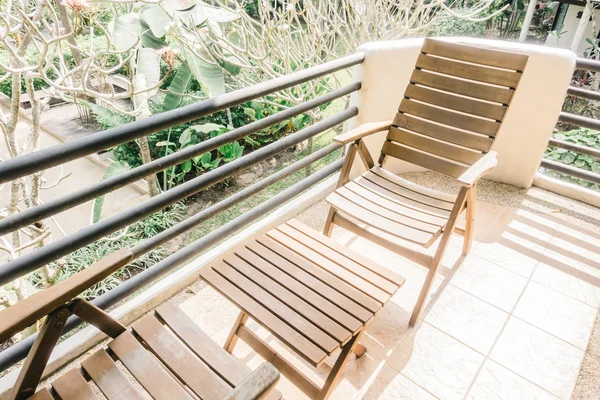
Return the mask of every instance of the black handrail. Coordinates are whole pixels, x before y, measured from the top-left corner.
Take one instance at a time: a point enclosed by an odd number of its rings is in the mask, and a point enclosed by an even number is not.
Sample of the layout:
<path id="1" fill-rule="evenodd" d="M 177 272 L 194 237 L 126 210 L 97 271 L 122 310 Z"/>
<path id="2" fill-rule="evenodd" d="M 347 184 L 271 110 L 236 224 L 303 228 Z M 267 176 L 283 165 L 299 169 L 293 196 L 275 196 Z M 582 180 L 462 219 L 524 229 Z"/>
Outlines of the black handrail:
<path id="1" fill-rule="evenodd" d="M 0 184 L 8 182 L 67 162 L 84 156 L 89 155 L 176 125 L 198 119 L 202 117 L 263 96 L 275 92 L 286 89 L 305 82 L 349 67 L 361 63 L 364 59 L 364 53 L 356 53 L 345 57 L 274 79 L 208 99 L 203 101 L 110 129 L 97 134 L 91 135 L 1 162 L 0 163 Z"/>

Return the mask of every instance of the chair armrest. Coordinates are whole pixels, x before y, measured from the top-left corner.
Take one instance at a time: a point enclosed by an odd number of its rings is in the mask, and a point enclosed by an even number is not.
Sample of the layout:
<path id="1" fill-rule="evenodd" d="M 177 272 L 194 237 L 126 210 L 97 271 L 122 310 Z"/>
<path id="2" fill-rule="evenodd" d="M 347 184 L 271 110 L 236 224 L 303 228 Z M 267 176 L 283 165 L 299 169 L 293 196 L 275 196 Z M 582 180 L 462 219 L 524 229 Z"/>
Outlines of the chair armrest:
<path id="1" fill-rule="evenodd" d="M 487 174 L 496 168 L 498 162 L 497 159 L 497 153 L 492 151 L 488 153 L 468 168 L 457 180 L 460 185 L 468 187 L 473 186 L 483 176 Z"/>
<path id="2" fill-rule="evenodd" d="M 133 258 L 131 251 L 126 249 L 120 249 L 65 280 L 20 301 L 4 310 L 0 311 L 0 344 L 15 334 L 26 328 L 77 296 L 94 284 L 105 278 L 115 271 L 129 263 Z"/>
<path id="3" fill-rule="evenodd" d="M 267 362 L 265 362 L 250 375 L 227 396 L 224 400 L 253 400 L 260 399 L 270 392 L 270 391 L 278 381 L 280 377 L 279 371 L 271 364 Z"/>
<path id="4" fill-rule="evenodd" d="M 391 121 L 380 121 L 378 122 L 372 122 L 363 124 L 356 128 L 344 133 L 337 136 L 332 139 L 336 143 L 344 145 L 353 142 L 371 134 L 385 130 L 389 129 L 393 122 Z"/>

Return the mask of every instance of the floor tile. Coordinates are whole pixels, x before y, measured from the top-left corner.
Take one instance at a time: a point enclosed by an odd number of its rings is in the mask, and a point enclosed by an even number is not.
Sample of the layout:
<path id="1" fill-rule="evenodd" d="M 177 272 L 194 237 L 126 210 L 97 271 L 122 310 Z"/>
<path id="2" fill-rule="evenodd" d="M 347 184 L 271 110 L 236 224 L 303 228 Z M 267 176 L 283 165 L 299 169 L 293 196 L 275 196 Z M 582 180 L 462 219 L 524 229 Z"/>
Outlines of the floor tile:
<path id="1" fill-rule="evenodd" d="M 541 387 L 563 399 L 569 398 L 576 382 L 580 365 L 584 355 L 584 351 L 549 334 L 525 322 L 511 317 L 500 337 L 493 349 L 490 358 L 495 361 Z"/>
<path id="2" fill-rule="evenodd" d="M 593 266 L 584 264 L 562 254 L 547 249 L 540 263 L 532 276 L 532 280 L 562 293 L 568 296 L 581 301 L 596 308 L 600 307 L 600 269 Z"/>
<path id="3" fill-rule="evenodd" d="M 477 378 L 466 399 L 469 400 L 557 400 L 560 399 L 509 370 L 490 360 L 487 360 Z"/>
<path id="4" fill-rule="evenodd" d="M 404 285 L 395 293 L 390 302 L 400 307 L 410 313 L 412 313 L 427 274 L 427 269 L 421 266 L 406 261 L 404 258 L 397 257 L 385 264 L 387 266 L 394 265 L 392 268 L 406 279 Z M 427 305 L 431 298 L 437 294 L 440 287 L 444 281 L 442 276 L 438 275 L 434 281 L 428 299 Z"/>
<path id="5" fill-rule="evenodd" d="M 396 348 L 388 360 L 388 364 L 397 371 L 401 373 L 418 385 L 425 388 L 431 393 L 444 400 L 462 399 L 484 358 L 483 356 L 427 323 L 421 322 L 414 329 L 410 331 Z"/>
<path id="6" fill-rule="evenodd" d="M 386 360 L 398 343 L 410 328 L 408 324 L 412 310 L 407 310 L 398 306 L 393 302 L 388 302 L 383 309 L 378 312 L 374 319 L 369 325 L 366 332 L 361 338 L 360 343 L 367 347 L 369 355 L 382 360 Z"/>
<path id="7" fill-rule="evenodd" d="M 526 288 L 515 309 L 513 315 L 584 350 L 586 349 L 596 316 L 597 310 L 592 307 L 532 281 Z"/>
<path id="8" fill-rule="evenodd" d="M 433 400 L 438 399 L 426 391 L 392 368 L 384 364 L 373 381 L 361 394 L 360 398 L 363 400 Z"/>
<path id="9" fill-rule="evenodd" d="M 525 278 L 496 265 L 493 263 L 475 255 L 470 255 L 466 259 L 450 282 L 459 288 L 505 311 L 510 312 L 516 303 L 527 281 Z"/>
<path id="10" fill-rule="evenodd" d="M 432 307 L 423 320 L 483 354 L 487 354 L 502 328 L 509 314 L 481 300 L 466 292 L 451 285 L 443 288 L 440 298 L 435 299 Z"/>

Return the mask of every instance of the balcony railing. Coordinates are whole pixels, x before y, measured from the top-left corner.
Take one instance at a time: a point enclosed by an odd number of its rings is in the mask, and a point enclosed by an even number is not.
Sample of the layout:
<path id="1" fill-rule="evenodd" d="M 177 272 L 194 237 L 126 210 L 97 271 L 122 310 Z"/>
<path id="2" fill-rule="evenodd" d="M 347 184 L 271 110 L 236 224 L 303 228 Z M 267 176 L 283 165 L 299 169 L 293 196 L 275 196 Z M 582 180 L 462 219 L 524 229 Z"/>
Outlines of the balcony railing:
<path id="1" fill-rule="evenodd" d="M 595 172 L 589 171 L 554 161 L 542 159 L 540 167 L 573 177 L 597 184 L 600 184 L 600 174 Z M 561 112 L 558 120 L 562 123 L 579 127 L 582 127 L 600 131 L 600 120 L 565 112 Z M 593 148 L 579 145 L 562 140 L 550 139 L 548 145 L 599 158 L 600 158 L 600 150 Z M 600 101 L 600 93 L 574 86 L 570 86 L 567 92 L 568 95 L 588 100 L 596 101 Z M 578 58 L 576 64 L 576 69 L 596 72 L 600 74 L 600 61 Z"/>
<path id="2" fill-rule="evenodd" d="M 337 60 L 157 115 L 99 133 L 12 159 L 0 163 L 0 184 L 11 181 L 126 142 L 295 86 L 361 63 L 365 54 L 358 53 Z M 344 110 L 169 190 L 7 263 L 0 268 L 0 285 L 4 285 L 70 253 L 228 178 L 251 166 L 305 141 L 356 116 L 359 112 L 355 106 Z M 223 134 L 138 167 L 80 190 L 28 209 L 0 220 L 0 235 L 4 235 L 64 211 L 130 184 L 146 176 L 150 176 L 215 149 L 359 90 L 362 84 L 356 81 L 348 85 Z M 98 308 L 107 309 L 234 233 L 341 169 L 342 160 L 338 159 L 271 198 L 167 257 L 92 301 Z M 273 184 L 321 159 L 342 146 L 332 143 L 180 222 L 130 249 L 136 259 Z M 0 372 L 24 359 L 36 338 L 35 334 L 0 352 Z M 80 325 L 83 321 L 72 316 L 66 324 L 65 333 Z"/>

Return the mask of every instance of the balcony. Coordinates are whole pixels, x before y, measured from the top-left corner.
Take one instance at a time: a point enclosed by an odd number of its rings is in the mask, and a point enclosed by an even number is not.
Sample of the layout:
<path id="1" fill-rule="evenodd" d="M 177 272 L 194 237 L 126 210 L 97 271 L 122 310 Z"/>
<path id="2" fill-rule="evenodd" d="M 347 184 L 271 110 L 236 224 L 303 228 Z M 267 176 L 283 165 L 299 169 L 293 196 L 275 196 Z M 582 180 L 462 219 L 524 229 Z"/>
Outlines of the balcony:
<path id="1" fill-rule="evenodd" d="M 598 121 L 560 112 L 566 93 L 597 99 L 597 94 L 568 87 L 574 68 L 600 70 L 598 64 L 580 61 L 571 52 L 535 46 L 471 39 L 458 39 L 475 45 L 529 53 L 530 60 L 496 146 L 500 161 L 497 171 L 480 184 L 473 248 L 468 256 L 461 255 L 462 237 L 453 235 L 422 316 L 414 329 L 407 324 L 428 270 L 419 263 L 423 250 L 406 241 L 388 249 L 336 226 L 331 236 L 338 242 L 406 277 L 406 283 L 376 316 L 361 341 L 369 349 L 364 357 L 351 359 L 333 393 L 333 399 L 449 399 L 584 398 L 586 388 L 577 379 L 599 373 L 593 369 L 599 359 L 588 348 L 597 315 L 600 304 L 600 196 L 590 190 L 541 175 L 540 166 L 599 184 L 600 175 L 541 160 L 548 144 L 567 149 L 572 144 L 549 138 L 557 121 L 598 128 Z M 395 112 L 422 42 L 414 39 L 363 45 L 357 54 L 170 112 L 0 163 L 0 180 L 8 182 L 41 170 L 55 168 L 108 147 L 341 70 L 353 67 L 353 81 L 329 93 L 183 150 L 162 159 L 75 191 L 0 221 L 0 234 L 58 214 L 183 161 L 239 139 L 263 127 L 286 120 L 332 100 L 350 95 L 350 104 L 345 110 L 163 193 L 125 209 L 0 267 L 0 281 L 4 284 L 241 171 L 347 121 L 348 127 L 388 118 Z M 279 181 L 329 156 L 329 161 L 296 183 L 96 298 L 93 303 L 127 325 L 170 298 L 219 344 L 224 343 L 239 310 L 198 278 L 198 272 L 237 244 L 294 217 L 320 232 L 329 209 L 322 199 L 334 189 L 342 161 L 337 154 L 342 146 L 329 143 L 325 146 L 137 245 L 132 251 L 136 258 L 166 243 Z M 82 354 L 108 340 L 97 330 L 89 325 L 62 341 L 55 349 L 46 372 L 45 386 L 80 362 Z M 449 178 L 404 163 L 391 164 L 392 170 L 408 180 L 455 195 L 458 189 Z M 277 339 L 251 321 L 247 324 L 312 380 L 322 383 L 333 365 L 335 358 L 315 369 L 297 357 Z M 35 337 L 30 336 L 0 353 L 0 364 L 6 371 L 25 357 Z M 253 370 L 263 362 L 262 357 L 240 341 L 233 354 Z M 287 399 L 301 399 L 307 396 L 283 377 L 277 387 Z M 0 399 L 12 386 L 19 370 L 13 370 L 0 379 Z M 366 142 L 373 155 L 378 153 L 385 136 L 377 134 Z M 355 176 L 364 171 L 358 161 L 351 172 Z M 598 157 L 597 149 L 574 149 Z M 74 329 L 80 322 L 71 319 L 67 329 Z"/>

